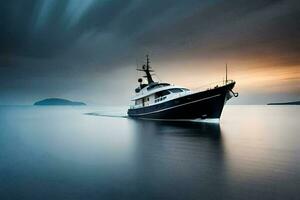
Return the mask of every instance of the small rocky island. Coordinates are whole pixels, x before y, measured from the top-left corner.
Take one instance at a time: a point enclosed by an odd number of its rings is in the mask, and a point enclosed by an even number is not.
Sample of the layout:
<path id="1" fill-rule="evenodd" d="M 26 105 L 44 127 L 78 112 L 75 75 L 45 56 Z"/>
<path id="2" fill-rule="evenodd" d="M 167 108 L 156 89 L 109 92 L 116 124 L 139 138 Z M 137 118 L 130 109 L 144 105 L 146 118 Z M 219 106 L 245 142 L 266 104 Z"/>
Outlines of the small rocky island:
<path id="1" fill-rule="evenodd" d="M 293 102 L 288 102 L 274 103 L 269 103 L 266 105 L 300 105 L 300 101 L 295 101 Z"/>
<path id="2" fill-rule="evenodd" d="M 35 102 L 34 105 L 37 106 L 58 106 L 56 105 L 63 106 L 81 106 L 86 105 L 85 103 L 81 102 L 77 102 L 64 99 L 58 98 L 49 98 L 39 101 Z"/>

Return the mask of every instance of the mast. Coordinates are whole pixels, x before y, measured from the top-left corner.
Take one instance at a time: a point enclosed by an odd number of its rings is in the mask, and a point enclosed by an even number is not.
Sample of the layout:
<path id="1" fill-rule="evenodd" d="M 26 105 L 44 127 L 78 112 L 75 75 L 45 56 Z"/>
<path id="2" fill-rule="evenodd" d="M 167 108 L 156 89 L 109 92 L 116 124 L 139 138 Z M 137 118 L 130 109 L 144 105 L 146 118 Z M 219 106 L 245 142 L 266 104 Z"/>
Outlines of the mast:
<path id="1" fill-rule="evenodd" d="M 227 76 L 227 62 L 226 65 L 226 74 L 225 83 L 226 85 L 228 81 Z"/>
<path id="2" fill-rule="evenodd" d="M 142 71 L 146 73 L 146 76 L 143 76 L 147 78 L 148 84 L 150 84 L 154 82 L 152 78 L 152 76 L 150 72 L 154 71 L 152 69 L 151 71 L 150 62 L 149 55 L 146 55 L 146 65 L 143 65 L 142 69 L 137 69 L 138 71 Z"/>

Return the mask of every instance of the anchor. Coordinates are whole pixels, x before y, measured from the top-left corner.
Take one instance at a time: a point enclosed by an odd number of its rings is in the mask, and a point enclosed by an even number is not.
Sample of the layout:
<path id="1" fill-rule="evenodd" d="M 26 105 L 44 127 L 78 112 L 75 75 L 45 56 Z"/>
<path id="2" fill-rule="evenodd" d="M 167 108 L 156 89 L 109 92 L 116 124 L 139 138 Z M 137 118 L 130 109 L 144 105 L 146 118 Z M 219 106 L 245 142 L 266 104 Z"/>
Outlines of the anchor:
<path id="1" fill-rule="evenodd" d="M 230 91 L 233 95 L 234 97 L 238 97 L 239 95 L 239 93 L 237 92 L 235 93 L 231 88 Z"/>

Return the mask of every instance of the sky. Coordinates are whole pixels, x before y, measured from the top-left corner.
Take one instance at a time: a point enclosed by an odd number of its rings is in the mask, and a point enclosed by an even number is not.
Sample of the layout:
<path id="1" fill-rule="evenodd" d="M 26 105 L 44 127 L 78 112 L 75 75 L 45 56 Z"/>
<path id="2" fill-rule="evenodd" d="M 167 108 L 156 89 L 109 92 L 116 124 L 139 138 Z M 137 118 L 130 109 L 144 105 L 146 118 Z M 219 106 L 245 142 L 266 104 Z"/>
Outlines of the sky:
<path id="1" fill-rule="evenodd" d="M 270 102 L 276 102 L 300 100 L 300 0 L 177 0 L 36 0 L 11 0 L 9 1 L 0 1 L 0 104 L 24 104 L 28 105 L 43 98 L 56 97 L 82 101 L 90 105 L 128 105 L 137 85 L 137 78 L 141 75 L 135 69 L 143 64 L 147 53 L 151 57 L 151 65 L 155 71 L 155 78 L 163 82 L 168 82 L 194 89 L 206 88 L 208 84 L 223 80 L 225 76 L 225 65 L 228 64 L 228 77 L 236 81 L 235 91 L 239 92 L 240 96 L 230 101 L 233 104 L 264 104 Z"/>

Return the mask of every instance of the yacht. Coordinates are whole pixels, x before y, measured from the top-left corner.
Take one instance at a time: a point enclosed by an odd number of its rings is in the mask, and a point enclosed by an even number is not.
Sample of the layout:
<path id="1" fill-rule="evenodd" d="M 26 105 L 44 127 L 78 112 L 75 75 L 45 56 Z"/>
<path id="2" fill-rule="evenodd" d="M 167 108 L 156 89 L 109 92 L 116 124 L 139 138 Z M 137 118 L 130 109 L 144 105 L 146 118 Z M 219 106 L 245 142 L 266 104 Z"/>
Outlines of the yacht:
<path id="1" fill-rule="evenodd" d="M 227 64 L 226 67 L 226 80 L 221 83 L 222 84 L 215 85 L 211 88 L 207 88 L 204 90 L 194 91 L 187 88 L 174 85 L 169 83 L 157 82 L 153 80 L 152 75 L 153 70 L 150 66 L 149 56 L 147 54 L 146 58 L 146 62 L 141 69 L 136 69 L 145 73 L 143 77 L 148 81 L 144 83 L 143 78 L 138 78 L 139 85 L 135 90 L 135 94 L 131 100 L 132 102 L 127 113 L 129 117 L 135 118 L 165 120 L 190 120 L 212 118 L 220 118 L 224 105 L 230 98 L 238 96 L 238 93 L 232 92 L 236 82 L 232 80 L 227 80 Z"/>

